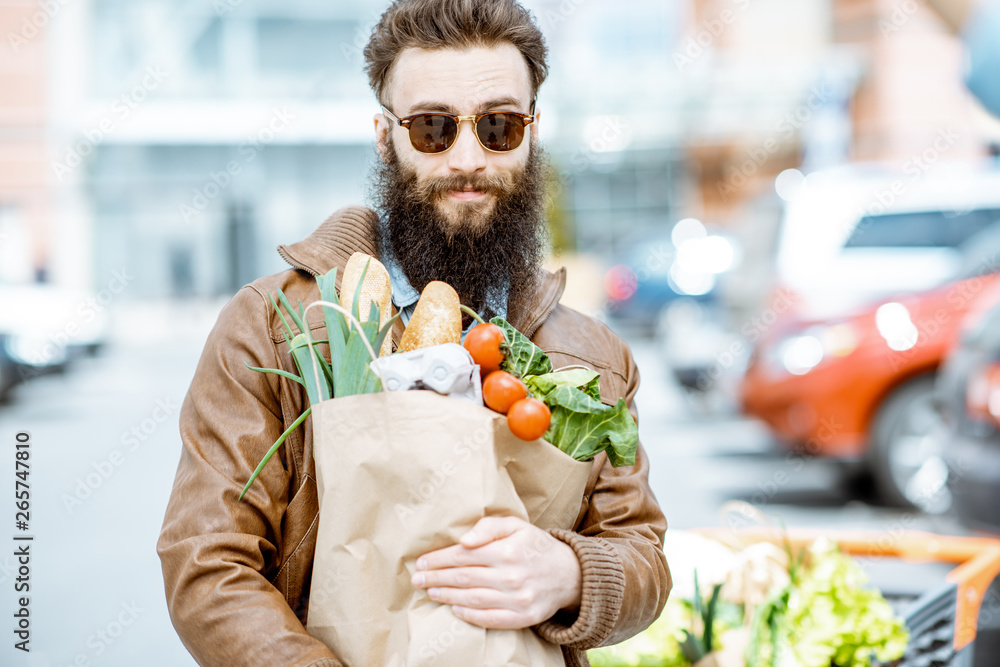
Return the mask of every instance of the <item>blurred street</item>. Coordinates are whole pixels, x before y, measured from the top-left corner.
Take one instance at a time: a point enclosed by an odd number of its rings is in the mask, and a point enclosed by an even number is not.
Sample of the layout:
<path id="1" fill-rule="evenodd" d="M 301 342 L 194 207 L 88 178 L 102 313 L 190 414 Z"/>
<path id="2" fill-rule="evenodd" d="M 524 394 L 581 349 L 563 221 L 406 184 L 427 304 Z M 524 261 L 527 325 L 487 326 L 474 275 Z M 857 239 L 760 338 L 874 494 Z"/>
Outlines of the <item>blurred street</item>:
<path id="1" fill-rule="evenodd" d="M 114 312 L 115 336 L 101 355 L 81 361 L 70 374 L 39 377 L 17 389 L 10 405 L 0 407 L 0 432 L 10 439 L 19 430 L 30 429 L 32 502 L 32 652 L 27 657 L 6 645 L 0 650 L 0 664 L 33 667 L 60 667 L 79 664 L 126 667 L 142 664 L 176 667 L 194 664 L 174 632 L 168 617 L 155 545 L 179 456 L 178 413 L 206 337 L 224 300 L 123 306 Z M 673 530 L 721 525 L 717 511 L 727 499 L 745 499 L 788 527 L 835 528 L 887 531 L 893 526 L 944 533 L 964 532 L 953 520 L 874 506 L 853 498 L 841 483 L 836 462 L 814 459 L 793 473 L 783 452 L 774 446 L 765 428 L 748 419 L 700 417 L 670 377 L 655 342 L 636 338 L 631 343 L 643 378 L 639 394 L 640 436 L 651 458 L 651 483 Z M 877 568 L 872 574 L 881 585 L 913 576 L 914 569 Z M 0 587 L 8 587 L 14 570 L 11 557 L 0 558 Z M 951 568 L 934 565 L 919 570 L 924 585 Z M 2 479 L 12 478 L 12 457 L 3 457 Z"/>
<path id="2" fill-rule="evenodd" d="M 141 664 L 176 667 L 195 664 L 180 642 L 168 619 L 156 542 L 179 457 L 178 413 L 206 336 L 223 302 L 191 302 L 182 306 L 121 308 L 115 311 L 115 335 L 102 355 L 80 361 L 69 374 L 41 376 L 19 387 L 11 405 L 0 407 L 0 431 L 11 445 L 16 432 L 27 429 L 31 436 L 31 530 L 33 537 L 31 571 L 31 654 L 23 654 L 6 641 L 0 651 L 0 664 L 36 667 L 83 665 L 133 666 Z M 11 548 L 5 547 L 0 562 L 0 588 L 10 591 L 15 569 Z M 4 481 L 13 479 L 12 455 L 3 457 L 1 468 Z M 11 545 L 12 526 L 4 540 Z"/>

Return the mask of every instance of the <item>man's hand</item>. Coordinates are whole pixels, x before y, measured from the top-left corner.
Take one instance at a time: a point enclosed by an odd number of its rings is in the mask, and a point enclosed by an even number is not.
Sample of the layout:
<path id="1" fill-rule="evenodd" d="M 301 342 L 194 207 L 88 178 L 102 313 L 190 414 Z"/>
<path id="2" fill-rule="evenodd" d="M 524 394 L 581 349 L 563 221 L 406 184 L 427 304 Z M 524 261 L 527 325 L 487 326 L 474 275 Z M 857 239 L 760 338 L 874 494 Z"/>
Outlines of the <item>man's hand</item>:
<path id="1" fill-rule="evenodd" d="M 580 603 L 582 581 L 580 563 L 571 547 L 530 523 L 514 517 L 485 517 L 477 522 L 473 529 L 461 537 L 459 544 L 426 554 L 418 559 L 412 582 L 416 587 L 427 589 L 431 600 L 451 605 L 455 616 L 472 624 L 491 629 L 520 629 L 530 627 L 548 619 L 561 609 L 577 610 Z"/>

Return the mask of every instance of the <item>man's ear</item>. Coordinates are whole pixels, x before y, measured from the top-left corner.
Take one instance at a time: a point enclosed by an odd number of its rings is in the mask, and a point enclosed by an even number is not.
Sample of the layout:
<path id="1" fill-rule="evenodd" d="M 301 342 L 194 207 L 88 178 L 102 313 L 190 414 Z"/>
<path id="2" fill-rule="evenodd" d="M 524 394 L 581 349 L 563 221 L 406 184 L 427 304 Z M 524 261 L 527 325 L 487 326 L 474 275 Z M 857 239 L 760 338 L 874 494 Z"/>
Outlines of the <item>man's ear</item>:
<path id="1" fill-rule="evenodd" d="M 392 124 L 384 114 L 379 113 L 374 116 L 374 126 L 377 150 L 383 162 L 388 162 L 388 149 L 389 151 L 388 141 L 389 133 L 392 128 Z"/>
<path id="2" fill-rule="evenodd" d="M 539 140 L 540 132 L 539 124 L 541 117 L 541 111 L 535 111 L 535 117 L 534 121 L 530 124 L 530 130 L 532 134 L 535 141 Z"/>

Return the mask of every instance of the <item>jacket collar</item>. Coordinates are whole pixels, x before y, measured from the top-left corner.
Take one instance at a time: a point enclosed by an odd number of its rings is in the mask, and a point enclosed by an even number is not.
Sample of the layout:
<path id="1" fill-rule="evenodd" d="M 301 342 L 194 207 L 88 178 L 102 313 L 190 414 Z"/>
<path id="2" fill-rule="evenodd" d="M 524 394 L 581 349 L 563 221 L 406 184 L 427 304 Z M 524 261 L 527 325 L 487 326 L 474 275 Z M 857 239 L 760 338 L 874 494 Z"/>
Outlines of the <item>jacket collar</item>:
<path id="1" fill-rule="evenodd" d="M 336 211 L 303 240 L 288 245 L 282 244 L 277 247 L 278 254 L 294 268 L 303 270 L 315 277 L 326 273 L 334 267 L 338 267 L 337 282 L 338 290 L 343 269 L 353 252 L 361 252 L 379 258 L 375 233 L 378 217 L 376 212 L 366 207 L 352 206 Z M 565 288 L 566 272 L 564 267 L 553 273 L 540 268 L 539 286 L 534 297 L 522 313 L 511 313 L 511 324 L 530 338 L 557 306 Z"/>

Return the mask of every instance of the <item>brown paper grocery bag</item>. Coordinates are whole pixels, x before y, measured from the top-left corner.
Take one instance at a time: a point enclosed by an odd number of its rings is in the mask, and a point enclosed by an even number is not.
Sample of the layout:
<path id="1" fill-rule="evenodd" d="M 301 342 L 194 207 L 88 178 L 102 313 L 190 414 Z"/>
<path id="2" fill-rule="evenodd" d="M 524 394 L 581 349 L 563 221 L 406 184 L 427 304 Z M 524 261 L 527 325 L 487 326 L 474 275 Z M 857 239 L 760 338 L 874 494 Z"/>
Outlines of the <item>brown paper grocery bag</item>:
<path id="1" fill-rule="evenodd" d="M 531 630 L 509 631 L 488 630 L 460 621 L 446 605 L 430 601 L 426 593 L 410 584 L 418 556 L 453 544 L 483 516 L 517 516 L 544 528 L 572 529 L 593 463 L 576 461 L 545 441 L 523 442 L 511 434 L 502 415 L 467 401 L 422 390 L 359 395 L 329 400 L 314 405 L 312 415 L 320 511 L 306 630 L 326 644 L 347 666 L 533 666 L 564 665 L 561 648 L 543 640 Z"/>

